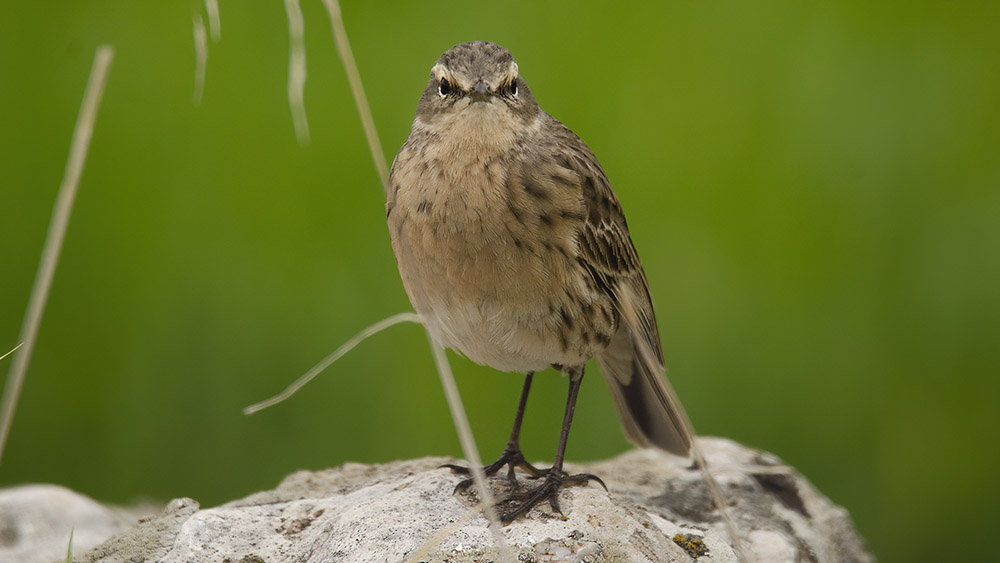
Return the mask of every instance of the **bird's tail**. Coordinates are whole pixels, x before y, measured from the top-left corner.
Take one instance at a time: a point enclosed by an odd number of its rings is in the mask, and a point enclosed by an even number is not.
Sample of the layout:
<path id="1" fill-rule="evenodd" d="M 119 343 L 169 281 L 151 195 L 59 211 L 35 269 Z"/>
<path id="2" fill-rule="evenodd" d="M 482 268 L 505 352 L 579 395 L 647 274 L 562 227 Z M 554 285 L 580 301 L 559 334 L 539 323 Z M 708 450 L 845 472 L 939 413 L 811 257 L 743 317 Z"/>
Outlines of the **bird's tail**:
<path id="1" fill-rule="evenodd" d="M 623 284 L 615 288 L 615 299 L 621 323 L 609 345 L 597 358 L 617 411 L 626 436 L 631 442 L 643 447 L 653 446 L 683 457 L 692 456 L 703 475 L 713 500 L 721 515 L 739 562 L 744 563 L 754 562 L 727 507 L 725 496 L 709 469 L 699 446 L 694 441 L 693 428 L 676 395 L 666 379 L 662 352 L 651 301 L 645 280 L 641 277 L 632 284 Z"/>
<path id="2" fill-rule="evenodd" d="M 693 431 L 679 400 L 666 379 L 659 339 L 648 293 L 644 295 L 618 295 L 618 301 L 622 322 L 607 348 L 597 358 L 625 434 L 629 441 L 641 447 L 657 447 L 673 454 L 685 457 L 689 455 L 693 439 Z"/>

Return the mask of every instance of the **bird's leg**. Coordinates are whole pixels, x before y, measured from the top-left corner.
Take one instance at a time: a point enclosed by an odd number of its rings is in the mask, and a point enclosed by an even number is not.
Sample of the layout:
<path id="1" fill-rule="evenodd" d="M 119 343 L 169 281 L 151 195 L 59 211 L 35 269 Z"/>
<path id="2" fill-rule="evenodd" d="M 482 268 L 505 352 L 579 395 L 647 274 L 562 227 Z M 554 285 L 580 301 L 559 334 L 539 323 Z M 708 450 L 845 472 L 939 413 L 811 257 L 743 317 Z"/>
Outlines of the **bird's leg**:
<path id="1" fill-rule="evenodd" d="M 485 475 L 490 476 L 495 474 L 504 466 L 508 466 L 507 478 L 511 485 L 517 485 L 515 473 L 515 468 L 520 467 L 534 477 L 544 476 L 547 471 L 536 468 L 525 460 L 520 448 L 519 441 L 520 430 L 533 377 L 533 372 L 528 372 L 523 386 L 511 434 L 502 454 L 496 461 L 483 468 Z M 444 465 L 456 473 L 468 475 L 471 471 L 467 468 L 451 464 Z M 455 493 L 464 490 L 473 484 L 473 479 L 465 479 L 456 486 Z"/>
<path id="2" fill-rule="evenodd" d="M 567 370 L 569 378 L 569 392 L 556 455 L 553 465 L 550 469 L 538 471 L 534 478 L 544 478 L 542 484 L 523 493 L 515 493 L 502 501 L 501 505 L 516 504 L 511 509 L 502 512 L 501 521 L 505 524 L 510 523 L 519 516 L 525 514 L 541 501 L 547 498 L 553 511 L 561 514 L 558 501 L 559 488 L 567 484 L 586 484 L 593 480 L 598 482 L 607 490 L 606 486 L 600 478 L 591 474 L 568 475 L 562 470 L 568 436 L 574 413 L 576 402 L 584 372 L 584 366 Z"/>

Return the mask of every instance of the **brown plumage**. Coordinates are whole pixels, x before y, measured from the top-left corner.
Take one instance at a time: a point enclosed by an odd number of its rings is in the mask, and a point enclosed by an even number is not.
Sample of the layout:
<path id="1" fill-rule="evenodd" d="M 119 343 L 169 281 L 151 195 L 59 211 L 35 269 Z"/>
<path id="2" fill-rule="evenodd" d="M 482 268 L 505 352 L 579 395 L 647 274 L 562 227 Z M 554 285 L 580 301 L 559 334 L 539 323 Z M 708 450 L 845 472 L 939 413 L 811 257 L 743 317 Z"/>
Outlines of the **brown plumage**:
<path id="1" fill-rule="evenodd" d="M 627 437 L 639 446 L 655 446 L 686 457 L 692 442 L 681 407 L 663 377 L 663 359 L 648 285 L 619 202 L 595 156 L 578 136 L 539 108 L 508 51 L 490 42 L 461 43 L 441 56 L 422 95 L 409 138 L 397 154 L 390 175 L 386 217 L 404 287 L 423 324 L 436 340 L 478 362 L 500 370 L 527 373 L 512 436 L 502 457 L 485 469 L 492 474 L 507 464 L 512 482 L 516 465 L 546 479 L 541 486 L 517 498 L 525 501 L 502 514 L 508 522 L 547 497 L 555 510 L 559 485 L 596 479 L 591 475 L 569 476 L 562 472 L 563 456 L 585 362 L 597 357 Z M 552 365 L 570 377 L 570 395 L 553 469 L 540 471 L 525 462 L 517 441 L 532 374 Z"/>

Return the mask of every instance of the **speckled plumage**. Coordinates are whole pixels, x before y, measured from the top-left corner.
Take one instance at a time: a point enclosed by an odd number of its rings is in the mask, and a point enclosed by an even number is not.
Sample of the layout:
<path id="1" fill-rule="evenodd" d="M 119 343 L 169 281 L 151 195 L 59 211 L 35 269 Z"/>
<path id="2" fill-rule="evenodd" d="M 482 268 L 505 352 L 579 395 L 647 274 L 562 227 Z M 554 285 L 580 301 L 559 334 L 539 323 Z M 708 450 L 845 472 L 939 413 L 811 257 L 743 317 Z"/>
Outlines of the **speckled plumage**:
<path id="1" fill-rule="evenodd" d="M 455 46 L 439 58 L 420 101 L 410 136 L 397 154 L 390 175 L 386 218 L 404 287 L 423 324 L 436 340 L 477 362 L 504 371 L 533 372 L 553 365 L 574 377 L 582 377 L 585 362 L 598 358 L 627 436 L 635 443 L 687 455 L 691 437 L 685 433 L 680 407 L 663 378 L 663 360 L 648 286 L 620 205 L 603 170 L 587 145 L 565 126 L 539 108 L 508 50 L 489 42 L 473 42 Z"/>

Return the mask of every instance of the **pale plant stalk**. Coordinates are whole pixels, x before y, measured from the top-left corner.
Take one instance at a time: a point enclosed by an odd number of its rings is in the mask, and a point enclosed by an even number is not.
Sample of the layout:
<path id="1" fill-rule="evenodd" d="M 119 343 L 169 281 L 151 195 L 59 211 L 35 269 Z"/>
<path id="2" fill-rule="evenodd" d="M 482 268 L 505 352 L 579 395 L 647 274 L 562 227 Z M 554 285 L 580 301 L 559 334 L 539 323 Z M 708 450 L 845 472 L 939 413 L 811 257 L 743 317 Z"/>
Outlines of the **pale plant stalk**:
<path id="1" fill-rule="evenodd" d="M 250 415 L 277 404 L 289 398 L 324 370 L 369 337 L 397 324 L 408 322 L 420 324 L 419 317 L 415 313 L 407 312 L 391 316 L 364 329 L 342 345 L 277 395 L 242 409 L 245 415 Z"/>
<path id="2" fill-rule="evenodd" d="M 479 493 L 485 515 L 489 523 L 489 528 L 503 559 L 509 561 L 517 561 L 506 544 L 495 508 L 493 497 L 487 484 L 480 455 L 453 375 L 444 348 L 427 332 L 428 341 L 432 352 L 462 449 L 470 468 L 473 479 Z M 443 538 L 428 542 L 424 545 L 436 546 Z"/>
<path id="3" fill-rule="evenodd" d="M 379 177 L 384 191 L 388 191 L 388 168 L 377 133 L 373 118 L 362 84 L 361 80 L 345 29 L 338 0 L 323 0 L 330 16 L 335 42 L 346 71 L 352 92 Z"/>
<path id="4" fill-rule="evenodd" d="M 504 560 L 515 561 L 504 539 L 496 512 L 492 504 L 492 496 L 486 486 L 486 477 L 482 470 L 481 458 L 466 417 L 456 385 L 443 349 L 428 333 L 428 337 L 442 383 L 465 457 L 471 466 L 471 471 L 481 499 L 484 503 L 486 517 L 490 523 L 489 527 Z M 337 48 L 344 65 L 377 172 L 384 192 L 388 193 L 388 166 L 383 154 L 374 121 L 362 84 L 360 76 L 346 32 L 338 0 L 323 0 L 329 14 Z"/>
<path id="5" fill-rule="evenodd" d="M 0 355 L 0 360 L 2 360 L 11 354 L 18 349 L 23 345 L 23 342 L 18 344 L 13 348 L 12 349 L 1 356 Z"/>
<path id="6" fill-rule="evenodd" d="M 465 511 L 452 522 L 437 531 L 417 550 L 412 553 L 406 560 L 407 563 L 419 563 L 427 560 L 431 551 L 445 539 L 452 534 L 468 523 L 480 513 L 482 507 L 474 507 Z"/>
<path id="7" fill-rule="evenodd" d="M 304 87 L 306 80 L 306 54 L 304 40 L 304 20 L 300 5 L 299 0 L 285 0 L 285 5 L 289 26 L 290 48 L 289 71 L 287 91 L 293 122 L 296 137 L 300 145 L 305 146 L 309 144 L 310 138 L 310 133 L 304 101 Z"/>
<path id="8" fill-rule="evenodd" d="M 731 515 L 728 508 L 723 491 L 709 469 L 700 447 L 696 441 L 692 441 L 692 454 L 698 466 L 709 489 L 710 494 L 718 508 L 719 512 L 722 517 L 724 527 L 730 539 L 735 554 L 739 563 L 756 563 L 756 559 L 746 547 Z"/>
<path id="9" fill-rule="evenodd" d="M 666 390 L 671 408 L 676 411 L 681 422 L 681 430 L 691 445 L 691 454 L 703 477 L 709 490 L 710 495 L 718 509 L 726 532 L 730 539 L 734 553 L 740 563 L 751 563 L 755 561 L 745 547 L 734 520 L 731 515 L 723 492 L 707 464 L 692 423 L 671 385 L 667 384 Z M 661 371 L 660 363 L 655 354 L 646 341 L 638 340 L 638 359 L 646 364 L 649 370 L 653 373 Z M 631 306 L 629 300 L 622 300 L 623 308 L 623 317 L 628 325 L 636 327 L 639 323 L 637 313 Z"/>
<path id="10" fill-rule="evenodd" d="M 97 49 L 74 131 L 64 176 L 58 192 L 35 279 L 31 292 L 19 339 L 23 346 L 14 356 L 7 378 L 0 407 L 0 460 L 8 436 L 16 406 L 34 346 L 64 239 L 88 150 L 107 77 L 114 54 L 112 46 L 104 45 Z"/>
<path id="11" fill-rule="evenodd" d="M 218 43 L 221 39 L 221 24 L 218 0 L 205 0 L 205 6 L 209 21 L 209 27 L 212 41 Z"/>
<path id="12" fill-rule="evenodd" d="M 194 83 L 193 102 L 196 107 L 200 106 L 203 96 L 207 70 L 208 46 L 204 23 L 200 14 L 196 14 L 193 18 L 193 33 L 196 59 Z"/>
<path id="13" fill-rule="evenodd" d="M 394 315 L 371 325 L 358 333 L 296 380 L 280 393 L 243 409 L 244 415 L 250 415 L 287 400 L 331 365 L 368 338 L 392 326 L 407 322 L 421 324 L 418 316 L 410 311 Z M 430 343 L 436 366 L 442 381 L 453 417 L 456 428 L 460 429 L 459 434 L 463 449 L 467 448 L 472 451 L 472 457 L 468 461 L 475 467 L 481 467 L 482 463 L 474 444 L 466 441 L 472 439 L 472 433 L 443 348 L 431 338 Z M 485 476 L 480 470 L 475 472 L 483 481 L 476 481 L 477 486 L 486 491 L 486 495 L 481 498 L 481 505 L 468 511 L 456 521 L 438 531 L 420 548 L 408 557 L 407 561 L 420 561 L 438 544 L 481 511 L 494 511 L 494 516 L 490 519 L 495 521 L 495 502 L 485 485 Z M 513 556 L 501 541 L 500 548 L 506 558 L 512 560 Z"/>

